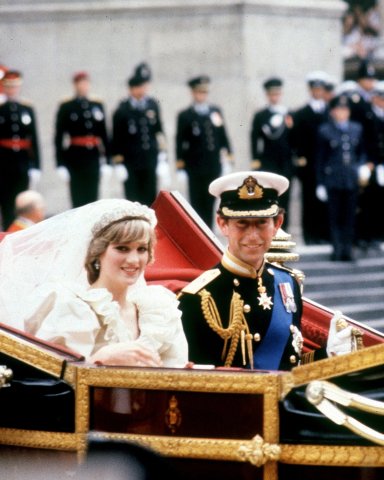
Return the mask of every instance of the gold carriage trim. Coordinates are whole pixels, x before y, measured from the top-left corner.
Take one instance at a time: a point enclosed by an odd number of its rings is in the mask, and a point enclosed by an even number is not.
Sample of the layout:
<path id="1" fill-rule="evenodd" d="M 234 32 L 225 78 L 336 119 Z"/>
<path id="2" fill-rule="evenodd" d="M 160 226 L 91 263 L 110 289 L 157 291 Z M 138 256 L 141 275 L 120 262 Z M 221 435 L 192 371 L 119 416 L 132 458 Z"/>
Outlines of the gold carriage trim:
<path id="1" fill-rule="evenodd" d="M 272 205 L 270 208 L 262 210 L 245 210 L 241 211 L 237 210 L 233 210 L 227 207 L 223 207 L 221 210 L 222 214 L 228 217 L 246 217 L 257 216 L 259 217 L 275 215 L 277 214 L 279 209 L 278 205 Z"/>

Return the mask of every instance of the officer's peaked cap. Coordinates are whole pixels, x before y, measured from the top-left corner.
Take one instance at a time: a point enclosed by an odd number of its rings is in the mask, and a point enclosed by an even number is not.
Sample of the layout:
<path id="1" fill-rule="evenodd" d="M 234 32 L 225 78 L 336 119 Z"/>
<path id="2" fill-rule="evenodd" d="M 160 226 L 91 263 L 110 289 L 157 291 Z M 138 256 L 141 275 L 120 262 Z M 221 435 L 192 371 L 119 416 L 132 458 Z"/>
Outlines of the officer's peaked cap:
<path id="1" fill-rule="evenodd" d="M 262 218 L 275 217 L 279 212 L 279 205 L 278 198 L 289 188 L 289 181 L 286 177 L 273 173 L 261 171 L 242 171 L 220 177 L 213 181 L 209 187 L 209 193 L 214 196 L 220 199 L 220 203 L 218 213 L 224 217 L 229 218 Z"/>
<path id="2" fill-rule="evenodd" d="M 272 78 L 267 79 L 263 84 L 264 89 L 268 91 L 269 90 L 278 89 L 283 86 L 283 82 L 280 78 L 276 77 L 272 77 Z"/>
<path id="3" fill-rule="evenodd" d="M 308 74 L 306 78 L 307 84 L 311 87 L 325 87 L 329 81 L 329 76 L 326 72 L 318 70 L 319 71 L 313 71 Z"/>
<path id="4" fill-rule="evenodd" d="M 191 78 L 188 82 L 188 84 L 191 89 L 199 89 L 204 90 L 208 89 L 208 87 L 210 83 L 210 78 L 206 75 L 200 75 L 202 76 L 198 76 Z"/>
<path id="5" fill-rule="evenodd" d="M 350 108 L 350 99 L 348 95 L 346 94 L 342 94 L 334 97 L 330 100 L 329 105 L 330 110 L 340 107 L 345 107 Z"/>

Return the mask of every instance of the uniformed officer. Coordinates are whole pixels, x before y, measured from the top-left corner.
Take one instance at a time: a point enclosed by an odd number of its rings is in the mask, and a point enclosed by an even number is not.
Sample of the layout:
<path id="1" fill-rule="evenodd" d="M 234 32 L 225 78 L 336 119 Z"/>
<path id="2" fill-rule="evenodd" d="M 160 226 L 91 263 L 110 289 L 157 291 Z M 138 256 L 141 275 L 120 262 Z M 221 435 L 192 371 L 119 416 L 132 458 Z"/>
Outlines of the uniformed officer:
<path id="1" fill-rule="evenodd" d="M 77 207 L 97 200 L 99 195 L 100 171 L 101 167 L 101 158 L 105 157 L 107 165 L 109 161 L 109 144 L 104 107 L 102 101 L 89 97 L 90 85 L 90 77 L 87 72 L 81 71 L 73 75 L 74 97 L 61 103 L 56 114 L 55 144 L 57 171 L 60 178 L 70 181 L 70 194 L 73 207 Z"/>
<path id="2" fill-rule="evenodd" d="M 384 81 L 378 81 L 373 90 L 369 108 L 366 113 L 364 125 L 364 135 L 368 161 L 365 180 L 360 189 L 358 203 L 357 226 L 357 244 L 365 251 L 376 251 L 380 248 L 380 244 L 384 239 L 384 227 L 383 222 L 377 222 L 376 205 L 382 205 L 384 201 Z"/>
<path id="3" fill-rule="evenodd" d="M 327 215 L 326 206 L 318 200 L 315 193 L 316 187 L 315 160 L 317 136 L 319 125 L 328 119 L 328 111 L 327 104 L 325 100 L 325 87 L 328 81 L 328 76 L 325 72 L 319 71 L 315 71 L 308 74 L 307 79 L 307 84 L 310 98 L 307 104 L 297 110 L 293 114 L 293 124 L 292 137 L 296 158 L 296 175 L 300 182 L 301 188 L 301 222 L 303 237 L 306 244 L 315 244 L 328 242 L 329 238 Z"/>
<path id="4" fill-rule="evenodd" d="M 290 133 L 292 125 L 292 118 L 289 113 L 287 108 L 281 103 L 283 82 L 280 78 L 273 77 L 266 80 L 263 85 L 268 104 L 266 107 L 256 112 L 253 119 L 251 133 L 252 168 L 256 170 L 263 170 L 283 175 L 290 180 L 293 173 L 292 150 L 291 146 Z M 285 209 L 286 213 L 284 219 L 284 228 L 288 223 L 289 189 L 279 198 L 280 206 Z"/>
<path id="5" fill-rule="evenodd" d="M 223 167 L 222 163 L 233 162 L 230 142 L 227 133 L 222 112 L 219 107 L 208 103 L 210 78 L 204 75 L 192 78 L 188 81 L 193 101 L 192 105 L 178 113 L 176 132 L 176 153 L 177 161 L 176 166 L 179 171 L 185 171 L 188 177 L 189 197 L 191 205 L 210 228 L 213 222 L 213 215 L 214 199 L 208 194 L 208 187 L 211 181 L 221 174 Z"/>
<path id="6" fill-rule="evenodd" d="M 162 124 L 160 106 L 158 100 L 148 95 L 150 84 L 152 77 L 149 67 L 146 63 L 141 63 L 135 69 L 134 74 L 128 79 L 129 96 L 120 103 L 113 116 L 113 149 L 115 162 L 120 162 L 125 166 L 128 176 L 124 183 L 125 195 L 127 199 L 139 202 L 150 206 L 156 198 L 157 190 L 157 179 L 156 172 L 159 154 L 166 151 L 165 137 Z"/>
<path id="7" fill-rule="evenodd" d="M 289 187 L 289 181 L 284 177 L 273 173 L 258 171 L 244 171 L 223 176 L 213 181 L 209 188 L 210 193 L 220 200 L 217 222 L 222 234 L 226 237 L 228 245 L 219 265 L 207 271 L 184 288 L 179 296 L 183 327 L 188 341 L 190 361 L 198 364 L 268 370 L 288 370 L 302 362 L 351 351 L 351 328 L 341 334 L 335 334 L 332 322 L 326 348 L 302 354 L 303 339 L 300 332 L 302 308 L 300 287 L 291 270 L 265 261 L 265 254 L 283 221 L 283 214 L 278 203 L 279 196 Z"/>
<path id="8" fill-rule="evenodd" d="M 364 125 L 368 113 L 370 109 L 372 95 L 377 79 L 377 74 L 374 65 L 369 60 L 365 59 L 361 61 L 358 69 L 356 81 L 357 85 L 357 90 L 351 104 L 351 120 L 354 121 L 359 122 Z"/>
<path id="9" fill-rule="evenodd" d="M 366 160 L 366 155 L 364 147 L 362 127 L 359 123 L 350 121 L 350 102 L 347 95 L 341 95 L 332 99 L 330 103 L 330 120 L 324 123 L 319 127 L 316 159 L 317 195 L 319 199 L 328 203 L 329 226 L 331 241 L 333 248 L 331 259 L 337 261 L 351 261 L 353 257 L 352 248 L 355 236 L 355 225 L 358 193 L 359 189 L 359 174 L 361 167 L 365 166 Z"/>
<path id="10" fill-rule="evenodd" d="M 40 161 L 35 114 L 32 106 L 18 99 L 22 83 L 22 75 L 19 71 L 9 70 L 3 75 L 2 84 L 6 99 L 0 106 L 0 199 L 3 229 L 7 229 L 15 217 L 15 199 L 18 193 L 28 189 L 30 182 L 36 183 L 40 177 Z"/>

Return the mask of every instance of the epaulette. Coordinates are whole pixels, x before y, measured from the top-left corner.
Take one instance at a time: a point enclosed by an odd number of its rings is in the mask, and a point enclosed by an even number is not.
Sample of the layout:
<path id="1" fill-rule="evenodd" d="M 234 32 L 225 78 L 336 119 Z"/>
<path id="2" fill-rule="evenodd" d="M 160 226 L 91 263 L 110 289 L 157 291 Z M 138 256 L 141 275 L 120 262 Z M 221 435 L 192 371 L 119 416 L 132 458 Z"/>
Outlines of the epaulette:
<path id="1" fill-rule="evenodd" d="M 32 102 L 26 99 L 19 99 L 19 103 L 24 106 L 29 107 L 31 107 L 32 109 L 33 105 Z"/>
<path id="2" fill-rule="evenodd" d="M 221 274 L 220 270 L 217 268 L 211 269 L 204 272 L 198 277 L 183 288 L 181 292 L 184 293 L 195 294 L 198 292 Z"/>
<path id="3" fill-rule="evenodd" d="M 304 273 L 300 270 L 289 267 L 288 267 L 277 262 L 271 262 L 270 264 L 275 268 L 277 268 L 288 273 L 292 276 L 300 283 L 301 283 L 304 277 Z"/>
<path id="4" fill-rule="evenodd" d="M 102 98 L 98 96 L 93 95 L 89 97 L 89 100 L 96 103 L 102 103 L 103 101 L 103 99 Z"/>
<path id="5" fill-rule="evenodd" d="M 64 104 L 69 102 L 73 100 L 74 100 L 74 96 L 68 96 L 64 97 L 64 98 L 60 100 L 60 104 Z"/>

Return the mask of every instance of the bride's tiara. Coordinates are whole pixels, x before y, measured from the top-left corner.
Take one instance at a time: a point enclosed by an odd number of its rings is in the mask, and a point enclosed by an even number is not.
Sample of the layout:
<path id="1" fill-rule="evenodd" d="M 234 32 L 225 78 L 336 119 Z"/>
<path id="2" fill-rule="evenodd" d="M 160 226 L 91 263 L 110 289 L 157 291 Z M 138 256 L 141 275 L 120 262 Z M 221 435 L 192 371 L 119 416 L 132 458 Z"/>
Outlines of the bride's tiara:
<path id="1" fill-rule="evenodd" d="M 92 233 L 94 236 L 110 224 L 124 219 L 130 220 L 128 219 L 132 217 L 137 219 L 142 218 L 149 222 L 152 229 L 158 224 L 154 210 L 137 202 L 132 202 L 128 200 L 122 200 L 118 206 L 103 214 L 100 218 L 94 225 L 92 229 Z"/>

